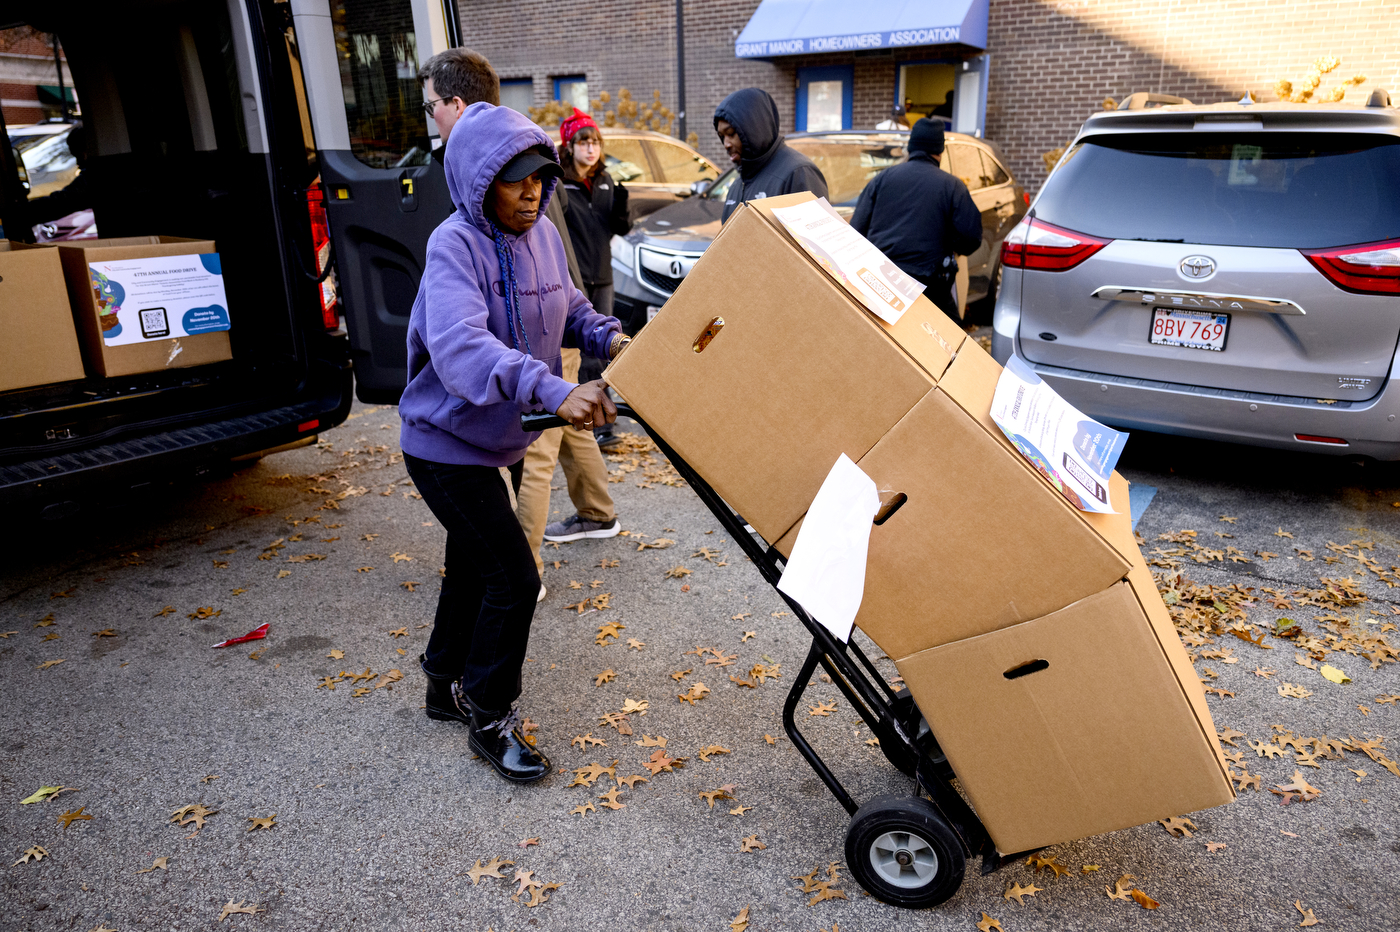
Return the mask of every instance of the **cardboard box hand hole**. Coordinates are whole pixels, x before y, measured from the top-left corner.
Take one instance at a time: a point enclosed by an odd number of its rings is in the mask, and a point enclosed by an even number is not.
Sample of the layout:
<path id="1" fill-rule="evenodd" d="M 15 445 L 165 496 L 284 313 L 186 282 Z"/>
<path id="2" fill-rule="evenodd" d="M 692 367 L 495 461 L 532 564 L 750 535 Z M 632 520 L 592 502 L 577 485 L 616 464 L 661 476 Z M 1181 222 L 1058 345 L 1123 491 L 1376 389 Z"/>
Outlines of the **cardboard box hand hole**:
<path id="1" fill-rule="evenodd" d="M 705 328 L 693 344 L 693 349 L 696 354 L 703 352 L 710 344 L 726 324 L 722 317 L 714 317 Z"/>
<path id="2" fill-rule="evenodd" d="M 874 526 L 882 526 L 909 500 L 905 492 L 897 492 L 889 499 L 883 502 L 873 521 Z"/>
<path id="3" fill-rule="evenodd" d="M 1004 672 L 1003 677 L 1009 680 L 1014 679 L 1047 669 L 1049 668 L 1049 662 L 1043 659 L 1036 659 L 1018 665 Z"/>

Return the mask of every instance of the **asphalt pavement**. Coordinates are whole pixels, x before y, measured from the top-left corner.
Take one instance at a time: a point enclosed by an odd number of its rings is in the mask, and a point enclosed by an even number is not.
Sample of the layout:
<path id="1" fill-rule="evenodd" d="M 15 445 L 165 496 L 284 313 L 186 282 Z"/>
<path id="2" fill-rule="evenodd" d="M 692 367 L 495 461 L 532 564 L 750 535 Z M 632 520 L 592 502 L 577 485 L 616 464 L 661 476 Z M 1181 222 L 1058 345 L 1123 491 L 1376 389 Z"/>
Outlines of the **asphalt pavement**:
<path id="1" fill-rule="evenodd" d="M 533 787 L 510 786 L 469 753 L 463 727 L 426 719 L 417 656 L 427 642 L 442 562 L 443 532 L 411 486 L 398 453 L 396 409 L 360 406 L 315 446 L 274 455 L 208 483 L 174 485 L 59 523 L 8 522 L 0 556 L 0 814 L 0 930 L 278 929 L 713 930 L 737 929 L 764 930 L 976 929 L 985 912 L 1007 932 L 1074 929 L 1273 930 L 1298 927 L 1310 911 L 1328 930 L 1377 930 L 1400 924 L 1400 779 L 1362 750 L 1339 750 L 1301 766 L 1293 749 L 1263 758 L 1247 744 L 1292 734 L 1368 744 L 1379 759 L 1400 756 L 1399 711 L 1400 665 L 1332 650 L 1325 657 L 1352 680 L 1338 685 L 1296 662 L 1294 640 L 1219 637 L 1193 651 L 1227 648 L 1235 661 L 1199 659 L 1217 728 L 1244 732 L 1228 750 L 1263 780 L 1228 806 L 1187 815 L 1195 831 L 1181 838 L 1155 823 L 1047 849 L 1067 874 L 1018 862 L 985 877 L 971 863 L 960 893 L 938 908 L 909 913 L 865 896 L 844 867 L 846 815 L 782 734 L 781 705 L 809 645 L 804 632 L 711 515 L 655 454 L 628 453 L 612 486 L 626 536 L 546 548 L 548 595 L 536 613 L 520 708 L 558 772 Z M 1400 594 L 1386 580 L 1400 560 L 1400 472 L 1394 467 L 1136 434 L 1119 469 L 1153 495 L 1137 528 L 1160 572 L 1226 591 L 1251 622 L 1272 630 L 1279 617 L 1293 617 L 1320 640 L 1319 609 L 1292 595 L 1349 577 L 1365 600 L 1337 610 L 1356 629 L 1399 645 Z M 910 791 L 832 684 L 813 682 L 799 723 L 857 799 Z M 1306 802 L 1269 793 L 1298 769 L 1321 794 Z M 1108 897 L 1105 888 L 1126 873 L 1159 907 Z M 615 777 L 646 776 L 612 794 L 612 775 L 574 787 L 575 769 L 614 766 Z M 843 895 L 810 904 L 799 877 L 831 878 Z M 779 675 L 750 687 L 734 683 L 757 664 Z M 557 518 L 571 513 L 561 473 L 555 476 Z M 267 624 L 266 639 L 212 648 Z M 1003 898 L 1011 883 L 1041 888 L 1020 901 Z M 631 707 L 625 736 L 603 718 Z M 468 873 L 503 858 L 502 879 Z M 649 772 L 655 751 L 685 764 Z M 42 787 L 58 787 L 56 799 L 20 804 Z M 1308 696 L 1280 696 L 1285 681 Z"/>

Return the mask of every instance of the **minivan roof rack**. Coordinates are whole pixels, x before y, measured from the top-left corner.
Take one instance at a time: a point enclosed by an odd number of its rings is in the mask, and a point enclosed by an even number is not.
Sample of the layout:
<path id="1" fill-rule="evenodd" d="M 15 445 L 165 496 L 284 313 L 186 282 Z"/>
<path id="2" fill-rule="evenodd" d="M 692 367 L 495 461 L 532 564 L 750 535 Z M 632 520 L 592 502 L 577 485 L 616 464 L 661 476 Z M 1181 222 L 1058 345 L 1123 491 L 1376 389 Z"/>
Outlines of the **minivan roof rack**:
<path id="1" fill-rule="evenodd" d="M 1367 101 L 1366 106 L 1372 108 L 1383 108 L 1392 106 L 1390 95 L 1385 89 L 1377 88 L 1372 91 Z"/>
<path id="2" fill-rule="evenodd" d="M 1191 101 L 1181 97 L 1151 92 L 1137 92 L 1128 96 L 1116 106 L 1118 110 L 1139 110 L 1171 105 L 1192 105 Z"/>

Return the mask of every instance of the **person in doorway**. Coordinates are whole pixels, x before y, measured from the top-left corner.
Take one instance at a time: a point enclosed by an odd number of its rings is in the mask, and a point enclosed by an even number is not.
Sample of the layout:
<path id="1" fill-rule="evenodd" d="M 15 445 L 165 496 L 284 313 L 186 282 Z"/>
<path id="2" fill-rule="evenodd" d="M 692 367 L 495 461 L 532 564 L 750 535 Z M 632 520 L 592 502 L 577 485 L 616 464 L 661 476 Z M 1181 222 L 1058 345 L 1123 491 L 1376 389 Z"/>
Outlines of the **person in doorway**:
<path id="1" fill-rule="evenodd" d="M 956 295 L 957 255 L 969 255 L 982 244 L 982 218 L 964 182 L 939 167 L 945 146 L 942 120 L 923 118 L 914 123 L 907 145 L 908 161 L 880 171 L 862 191 L 850 225 L 867 238 L 904 272 L 924 284 L 930 300 L 950 315 L 958 315 Z"/>
<path id="2" fill-rule="evenodd" d="M 577 256 L 590 301 L 599 313 L 611 314 L 614 294 L 610 244 L 613 235 L 624 235 L 630 231 L 627 190 L 605 171 L 604 140 L 596 123 L 590 115 L 574 107 L 573 114 L 560 123 L 560 161 L 564 170 L 563 185 L 569 196 L 565 213 L 569 236 Z M 586 357 L 582 362 L 580 378 L 586 381 L 601 377 L 604 361 Z M 601 448 L 609 449 L 622 443 L 610 427 L 595 429 L 595 435 Z M 553 526 L 545 533 L 548 540 L 574 540 L 576 536 L 557 536 L 581 533 L 578 528 L 565 530 Z"/>
<path id="3" fill-rule="evenodd" d="M 891 107 L 889 118 L 875 125 L 876 130 L 885 131 L 906 130 L 910 128 L 904 107 L 897 104 Z"/>
<path id="4" fill-rule="evenodd" d="M 408 340 L 408 385 L 400 401 L 401 444 L 407 469 L 424 500 L 447 532 L 445 571 L 434 624 L 422 664 L 429 681 L 427 715 L 468 723 L 470 747 L 508 780 L 528 783 L 547 775 L 551 763 L 523 737 L 514 704 L 521 692 L 523 666 L 540 578 L 500 469 L 505 466 L 518 486 L 526 449 L 539 436 L 520 429 L 519 414 L 538 407 L 554 412 L 582 431 L 615 419 L 616 410 L 600 381 L 577 386 L 561 378 L 560 349 L 564 343 L 609 358 L 624 345 L 618 320 L 597 314 L 569 277 L 561 239 L 551 223 L 540 219 L 561 173 L 550 138 L 519 112 L 485 103 L 466 106 L 450 129 L 443 165 L 455 212 L 431 234 L 422 281 L 411 311 Z"/>
<path id="5" fill-rule="evenodd" d="M 779 117 L 776 103 L 766 91 L 758 88 L 746 88 L 735 92 L 724 99 L 715 110 L 714 127 L 731 161 L 739 169 L 739 180 L 729 187 L 721 219 L 725 222 L 741 202 L 802 191 L 810 191 L 820 198 L 827 195 L 827 183 L 820 169 L 808 158 L 787 145 L 779 129 Z"/>

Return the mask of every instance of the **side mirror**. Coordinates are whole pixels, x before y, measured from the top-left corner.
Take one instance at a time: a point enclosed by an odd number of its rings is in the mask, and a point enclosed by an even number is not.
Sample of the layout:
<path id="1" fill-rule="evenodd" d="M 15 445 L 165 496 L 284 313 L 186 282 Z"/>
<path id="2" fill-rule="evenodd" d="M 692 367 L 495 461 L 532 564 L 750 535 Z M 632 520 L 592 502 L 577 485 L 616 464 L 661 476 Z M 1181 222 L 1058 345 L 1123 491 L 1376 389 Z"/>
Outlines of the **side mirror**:
<path id="1" fill-rule="evenodd" d="M 694 182 L 690 185 L 689 191 L 691 195 L 703 195 L 713 183 L 713 179 L 702 179 Z"/>

